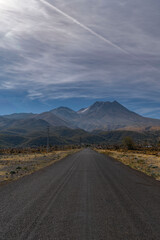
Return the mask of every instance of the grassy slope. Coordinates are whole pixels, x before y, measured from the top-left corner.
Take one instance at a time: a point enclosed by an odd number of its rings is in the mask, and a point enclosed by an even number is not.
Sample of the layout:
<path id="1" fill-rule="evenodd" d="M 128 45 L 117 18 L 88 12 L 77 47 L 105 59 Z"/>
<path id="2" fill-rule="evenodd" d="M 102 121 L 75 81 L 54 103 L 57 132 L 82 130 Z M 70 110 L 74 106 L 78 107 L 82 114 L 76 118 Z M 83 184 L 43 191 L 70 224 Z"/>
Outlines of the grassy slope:
<path id="1" fill-rule="evenodd" d="M 155 144 L 159 140 L 160 136 L 160 131 L 145 132 L 127 131 L 116 131 L 104 132 L 96 131 L 92 133 L 89 133 L 83 130 L 79 129 L 71 129 L 63 127 L 55 128 L 51 127 L 50 130 L 50 145 L 73 144 L 79 144 L 81 137 L 81 142 L 87 144 L 106 144 L 110 145 L 117 144 L 122 144 L 122 139 L 126 136 L 131 136 L 136 143 L 142 143 L 146 141 L 150 144 Z M 0 148 L 11 147 L 20 147 L 35 146 L 39 146 L 46 145 L 47 131 L 46 125 L 43 128 L 39 127 L 34 129 L 33 127 L 31 130 L 25 129 L 19 129 L 17 132 L 17 129 L 9 129 L 5 131 L 0 132 Z"/>

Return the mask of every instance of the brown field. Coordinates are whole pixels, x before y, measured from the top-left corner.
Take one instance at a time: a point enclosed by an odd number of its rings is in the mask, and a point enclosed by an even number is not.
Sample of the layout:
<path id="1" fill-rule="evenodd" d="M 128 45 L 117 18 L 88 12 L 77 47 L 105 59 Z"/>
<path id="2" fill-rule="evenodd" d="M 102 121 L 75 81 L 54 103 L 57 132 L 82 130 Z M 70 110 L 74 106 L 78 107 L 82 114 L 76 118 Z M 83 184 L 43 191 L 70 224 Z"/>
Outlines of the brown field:
<path id="1" fill-rule="evenodd" d="M 15 180 L 26 175 L 28 175 L 42 168 L 50 165 L 57 161 L 58 161 L 65 157 L 78 151 L 78 150 L 74 149 L 76 150 L 55 151 L 53 151 L 49 153 L 36 153 L 22 154 L 24 153 L 16 154 L 8 154 L 0 155 L 0 183 L 3 183 L 7 181 Z"/>
<path id="2" fill-rule="evenodd" d="M 155 152 L 153 153 L 148 151 L 148 152 L 129 151 L 119 150 L 98 150 L 96 149 L 98 152 L 106 154 L 112 157 L 126 165 L 145 173 L 146 174 L 153 177 L 158 180 L 160 180 L 160 154 L 159 152 Z"/>

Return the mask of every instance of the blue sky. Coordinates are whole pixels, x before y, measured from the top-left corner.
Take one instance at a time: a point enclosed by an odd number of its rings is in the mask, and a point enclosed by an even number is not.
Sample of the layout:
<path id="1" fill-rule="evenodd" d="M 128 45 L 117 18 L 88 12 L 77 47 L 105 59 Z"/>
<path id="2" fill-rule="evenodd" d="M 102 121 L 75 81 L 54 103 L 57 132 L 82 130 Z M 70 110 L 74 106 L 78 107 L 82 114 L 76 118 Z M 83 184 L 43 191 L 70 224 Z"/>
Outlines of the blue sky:
<path id="1" fill-rule="evenodd" d="M 0 0 L 0 107 L 0 115 L 15 112 L 42 112 L 63 105 L 77 110 L 87 106 L 98 100 L 109 101 L 117 100 L 130 109 L 138 113 L 149 117 L 160 118 L 160 27 L 160 1 L 142 0 L 67 0 Z"/>

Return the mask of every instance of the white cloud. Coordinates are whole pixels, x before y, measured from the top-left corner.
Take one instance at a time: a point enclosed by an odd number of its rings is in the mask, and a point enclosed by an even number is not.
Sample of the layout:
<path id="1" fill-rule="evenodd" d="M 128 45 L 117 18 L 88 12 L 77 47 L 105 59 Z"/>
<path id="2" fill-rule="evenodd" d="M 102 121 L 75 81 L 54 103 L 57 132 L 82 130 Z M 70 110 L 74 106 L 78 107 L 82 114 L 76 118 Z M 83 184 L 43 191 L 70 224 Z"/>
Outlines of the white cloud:
<path id="1" fill-rule="evenodd" d="M 127 0 L 104 0 L 100 1 L 94 0 L 90 1 L 86 0 L 77 1 L 73 0 L 69 1 L 59 0 L 48 0 L 49 4 L 53 4 L 55 8 L 50 8 L 41 1 L 37 0 L 0 0 L 0 58 L 1 62 L 0 69 L 0 89 L 10 90 L 15 89 L 20 89 L 28 92 L 28 97 L 32 99 L 52 99 L 78 97 L 85 97 L 96 98 L 112 96 L 131 98 L 139 97 L 143 99 L 147 98 L 158 101 L 158 94 L 160 90 L 159 72 L 160 48 L 160 32 L 159 28 L 160 18 L 158 14 L 160 9 L 160 5 L 157 1 L 153 4 L 148 0 L 137 1 Z M 119 48 L 130 53 L 130 55 L 124 53 L 117 48 Z M 61 9 L 56 12 L 56 8 Z M 72 21 L 74 18 L 78 22 Z M 103 37 L 107 41 L 102 41 Z"/>

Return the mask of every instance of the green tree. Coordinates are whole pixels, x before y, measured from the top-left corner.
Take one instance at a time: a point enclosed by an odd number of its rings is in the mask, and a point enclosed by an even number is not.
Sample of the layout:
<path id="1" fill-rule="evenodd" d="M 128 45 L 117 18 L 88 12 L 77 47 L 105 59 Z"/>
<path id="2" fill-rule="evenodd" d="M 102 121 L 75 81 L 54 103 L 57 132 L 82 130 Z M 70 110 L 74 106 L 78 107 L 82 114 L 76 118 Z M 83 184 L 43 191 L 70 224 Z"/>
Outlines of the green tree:
<path id="1" fill-rule="evenodd" d="M 129 136 L 127 136 L 123 138 L 123 143 L 124 147 L 128 149 L 128 150 L 132 150 L 136 147 L 135 146 L 133 139 Z"/>

